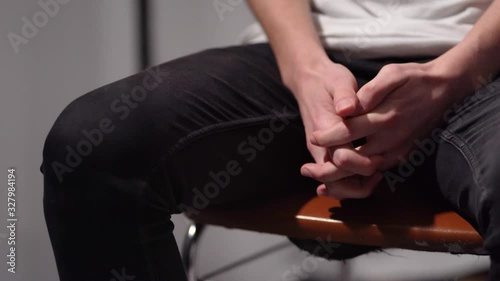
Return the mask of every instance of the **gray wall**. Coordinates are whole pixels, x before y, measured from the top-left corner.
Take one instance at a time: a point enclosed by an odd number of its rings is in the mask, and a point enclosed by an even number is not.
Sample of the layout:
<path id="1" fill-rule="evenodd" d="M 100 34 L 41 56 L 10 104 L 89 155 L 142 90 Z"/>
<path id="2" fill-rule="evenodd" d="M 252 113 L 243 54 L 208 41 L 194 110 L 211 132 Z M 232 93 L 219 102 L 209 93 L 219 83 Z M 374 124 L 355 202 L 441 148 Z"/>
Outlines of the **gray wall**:
<path id="1" fill-rule="evenodd" d="M 154 44 L 153 54 L 155 62 L 160 62 L 164 61 L 207 48 L 218 46 L 224 46 L 238 43 L 238 37 L 240 32 L 248 25 L 255 21 L 244 0 L 188 0 L 178 1 L 172 0 L 168 1 L 160 0 L 155 0 L 153 6 L 153 24 Z M 213 3 L 220 3 L 228 5 L 226 10 L 217 10 Z M 226 3 L 235 3 L 233 6 Z"/>
<path id="2" fill-rule="evenodd" d="M 38 170 L 41 160 L 41 150 L 46 133 L 61 110 L 73 99 L 93 89 L 138 71 L 136 54 L 137 40 L 135 36 L 135 0 L 70 0 L 25 44 L 19 45 L 19 53 L 15 52 L 7 36 L 11 32 L 20 34 L 23 24 L 22 17 L 32 18 L 41 9 L 36 0 L 19 1 L 1 1 L 0 6 L 0 74 L 1 95 L 0 104 L 0 180 L 4 183 L 7 167 L 16 167 L 18 176 L 17 205 L 18 228 L 17 233 L 17 271 L 15 275 L 7 273 L 5 269 L 7 248 L 6 228 L 0 227 L 0 280 L 19 281 L 58 280 L 42 210 L 42 177 Z M 237 43 L 238 33 L 254 19 L 243 2 L 219 17 L 212 0 L 155 0 L 153 4 L 153 62 L 158 63 L 206 48 Z M 488 264 L 485 258 L 465 257 L 461 258 L 441 255 L 416 254 L 412 252 L 394 250 L 395 257 L 385 254 L 367 256 L 349 263 L 355 280 L 415 280 L 415 273 L 424 271 L 443 277 L 453 276 L 452 272 L 482 269 Z M 274 245 L 286 242 L 284 237 L 211 227 L 203 238 L 200 254 L 200 274 L 207 273 L 224 265 Z M 272 254 L 227 272 L 213 279 L 220 280 L 279 280 L 292 265 L 300 265 L 306 258 L 305 254 L 289 245 Z M 330 280 L 339 278 L 339 264 L 320 261 L 320 268 L 310 275 L 311 280 Z M 173 218 L 176 224 L 175 234 L 178 242 L 182 241 L 188 222 L 183 216 L 178 215 Z M 0 190 L 0 224 L 4 224 L 7 217 L 5 183 Z M 218 0 L 226 4 L 230 1 Z"/>
<path id="3" fill-rule="evenodd" d="M 57 280 L 56 269 L 49 242 L 42 210 L 42 176 L 39 170 L 43 141 L 54 120 L 63 108 L 72 100 L 90 90 L 135 72 L 137 68 L 135 56 L 134 15 L 132 8 L 132 1 L 114 0 L 100 1 L 96 0 L 90 1 L 72 0 L 60 7 L 59 11 L 42 26 L 28 43 L 20 45 L 18 54 L 13 48 L 7 36 L 11 32 L 22 35 L 23 16 L 31 20 L 34 14 L 42 10 L 35 0 L 0 1 L 0 120 L 1 124 L 0 141 L 0 171 L 2 182 L 0 193 L 0 233 L 6 233 L 5 222 L 7 217 L 5 180 L 7 167 L 16 167 L 18 176 L 16 202 L 18 220 L 17 227 L 17 271 L 15 275 L 6 272 L 7 243 L 5 238 L 0 238 L 0 280 L 32 281 L 30 280 Z"/>

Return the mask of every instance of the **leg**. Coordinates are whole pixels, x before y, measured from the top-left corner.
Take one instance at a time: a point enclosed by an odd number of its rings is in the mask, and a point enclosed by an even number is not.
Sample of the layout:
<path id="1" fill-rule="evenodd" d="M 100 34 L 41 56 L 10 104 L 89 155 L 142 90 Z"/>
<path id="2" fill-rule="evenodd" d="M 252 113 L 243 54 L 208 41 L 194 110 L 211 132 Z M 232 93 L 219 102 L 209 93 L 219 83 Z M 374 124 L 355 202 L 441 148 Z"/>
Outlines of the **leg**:
<path id="1" fill-rule="evenodd" d="M 444 196 L 460 214 L 470 222 L 480 233 L 484 239 L 484 247 L 490 254 L 492 263 L 490 273 L 490 280 L 500 280 L 500 147 L 499 142 L 500 138 L 500 78 L 475 94 L 475 98 L 467 100 L 451 119 L 448 126 L 442 135 L 444 142 L 439 145 L 436 157 L 436 173 L 440 188 Z"/>
<path id="2" fill-rule="evenodd" d="M 314 189 L 316 183 L 300 176 L 299 169 L 302 163 L 310 160 L 304 141 L 305 137 L 294 98 L 281 82 L 271 49 L 267 44 L 212 50 L 181 58 L 98 89 L 75 100 L 61 113 L 48 135 L 44 148 L 42 170 L 44 174 L 44 211 L 61 281 L 96 280 L 186 280 L 185 273 L 173 235 L 170 214 L 186 209 L 197 211 L 211 204 L 267 196 L 271 192 L 285 192 L 294 187 Z"/>
<path id="3" fill-rule="evenodd" d="M 296 101 L 282 82 L 270 47 L 266 44 L 210 50 L 175 60 L 98 89 L 75 100 L 60 115 L 48 135 L 44 148 L 42 170 L 44 174 L 44 211 L 61 281 L 126 279 L 143 280 L 185 280 L 185 274 L 172 231 L 171 214 L 183 211 L 197 212 L 212 204 L 226 204 L 230 202 L 254 203 L 258 199 L 299 189 L 307 189 L 314 193 L 317 182 L 299 175 L 301 164 L 312 160 L 306 148 L 304 130 Z M 362 82 L 374 76 L 384 63 L 367 61 L 347 64 Z"/>

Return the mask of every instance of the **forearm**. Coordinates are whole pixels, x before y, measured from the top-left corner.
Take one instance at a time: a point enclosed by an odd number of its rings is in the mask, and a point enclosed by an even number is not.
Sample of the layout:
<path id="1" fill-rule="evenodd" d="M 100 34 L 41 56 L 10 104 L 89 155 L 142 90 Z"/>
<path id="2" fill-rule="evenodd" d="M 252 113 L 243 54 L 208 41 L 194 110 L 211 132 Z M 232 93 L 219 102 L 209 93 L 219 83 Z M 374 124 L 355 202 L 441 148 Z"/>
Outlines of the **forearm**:
<path id="1" fill-rule="evenodd" d="M 500 68 L 500 0 L 495 0 L 466 36 L 463 41 L 436 60 L 446 66 L 447 71 L 452 71 L 456 77 L 463 78 L 466 82 L 466 86 L 468 90 L 472 90 L 499 74 Z"/>
<path id="2" fill-rule="evenodd" d="M 295 72 L 299 71 L 302 67 L 316 64 L 328 59 L 314 26 L 311 16 L 309 0 L 248 0 L 250 6 L 263 27 L 268 37 L 276 57 L 282 78 L 287 86 L 294 80 Z"/>

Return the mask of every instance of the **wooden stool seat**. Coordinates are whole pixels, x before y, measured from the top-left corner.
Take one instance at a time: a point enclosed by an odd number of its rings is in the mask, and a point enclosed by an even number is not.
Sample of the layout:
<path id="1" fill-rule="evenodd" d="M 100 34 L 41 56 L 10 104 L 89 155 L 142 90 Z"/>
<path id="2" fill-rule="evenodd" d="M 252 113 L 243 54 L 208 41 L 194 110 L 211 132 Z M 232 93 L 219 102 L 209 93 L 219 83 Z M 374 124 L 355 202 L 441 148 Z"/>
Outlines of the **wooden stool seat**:
<path id="1" fill-rule="evenodd" d="M 450 210 L 445 202 L 435 196 L 415 193 L 416 192 L 386 192 L 361 200 L 345 200 L 341 201 L 308 193 L 287 194 L 262 201 L 242 202 L 229 206 L 208 207 L 196 214 L 190 213 L 189 217 L 198 223 L 269 233 L 299 238 L 365 245 L 428 251 L 476 254 L 486 254 L 482 247 L 482 239 L 475 229 L 457 213 Z"/>

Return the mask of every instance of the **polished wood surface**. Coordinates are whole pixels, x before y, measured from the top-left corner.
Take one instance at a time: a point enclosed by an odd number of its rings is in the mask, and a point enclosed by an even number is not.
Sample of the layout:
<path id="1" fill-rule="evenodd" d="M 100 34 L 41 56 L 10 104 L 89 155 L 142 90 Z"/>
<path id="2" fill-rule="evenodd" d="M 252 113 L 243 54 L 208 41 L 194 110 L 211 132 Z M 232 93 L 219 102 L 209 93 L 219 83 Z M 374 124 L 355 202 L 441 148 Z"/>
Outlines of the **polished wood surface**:
<path id="1" fill-rule="evenodd" d="M 403 189 L 396 192 L 388 192 L 387 188 L 368 199 L 339 201 L 331 198 L 317 196 L 313 193 L 301 193 L 285 194 L 273 199 L 259 200 L 251 200 L 230 205 L 208 207 L 195 214 L 191 212 L 188 216 L 198 222 L 215 225 L 302 238 L 348 243 L 429 251 L 478 254 L 486 254 L 482 248 L 482 239 L 473 227 L 457 213 L 450 210 L 446 203 L 438 196 L 423 192 L 418 192 L 418 188 Z"/>

